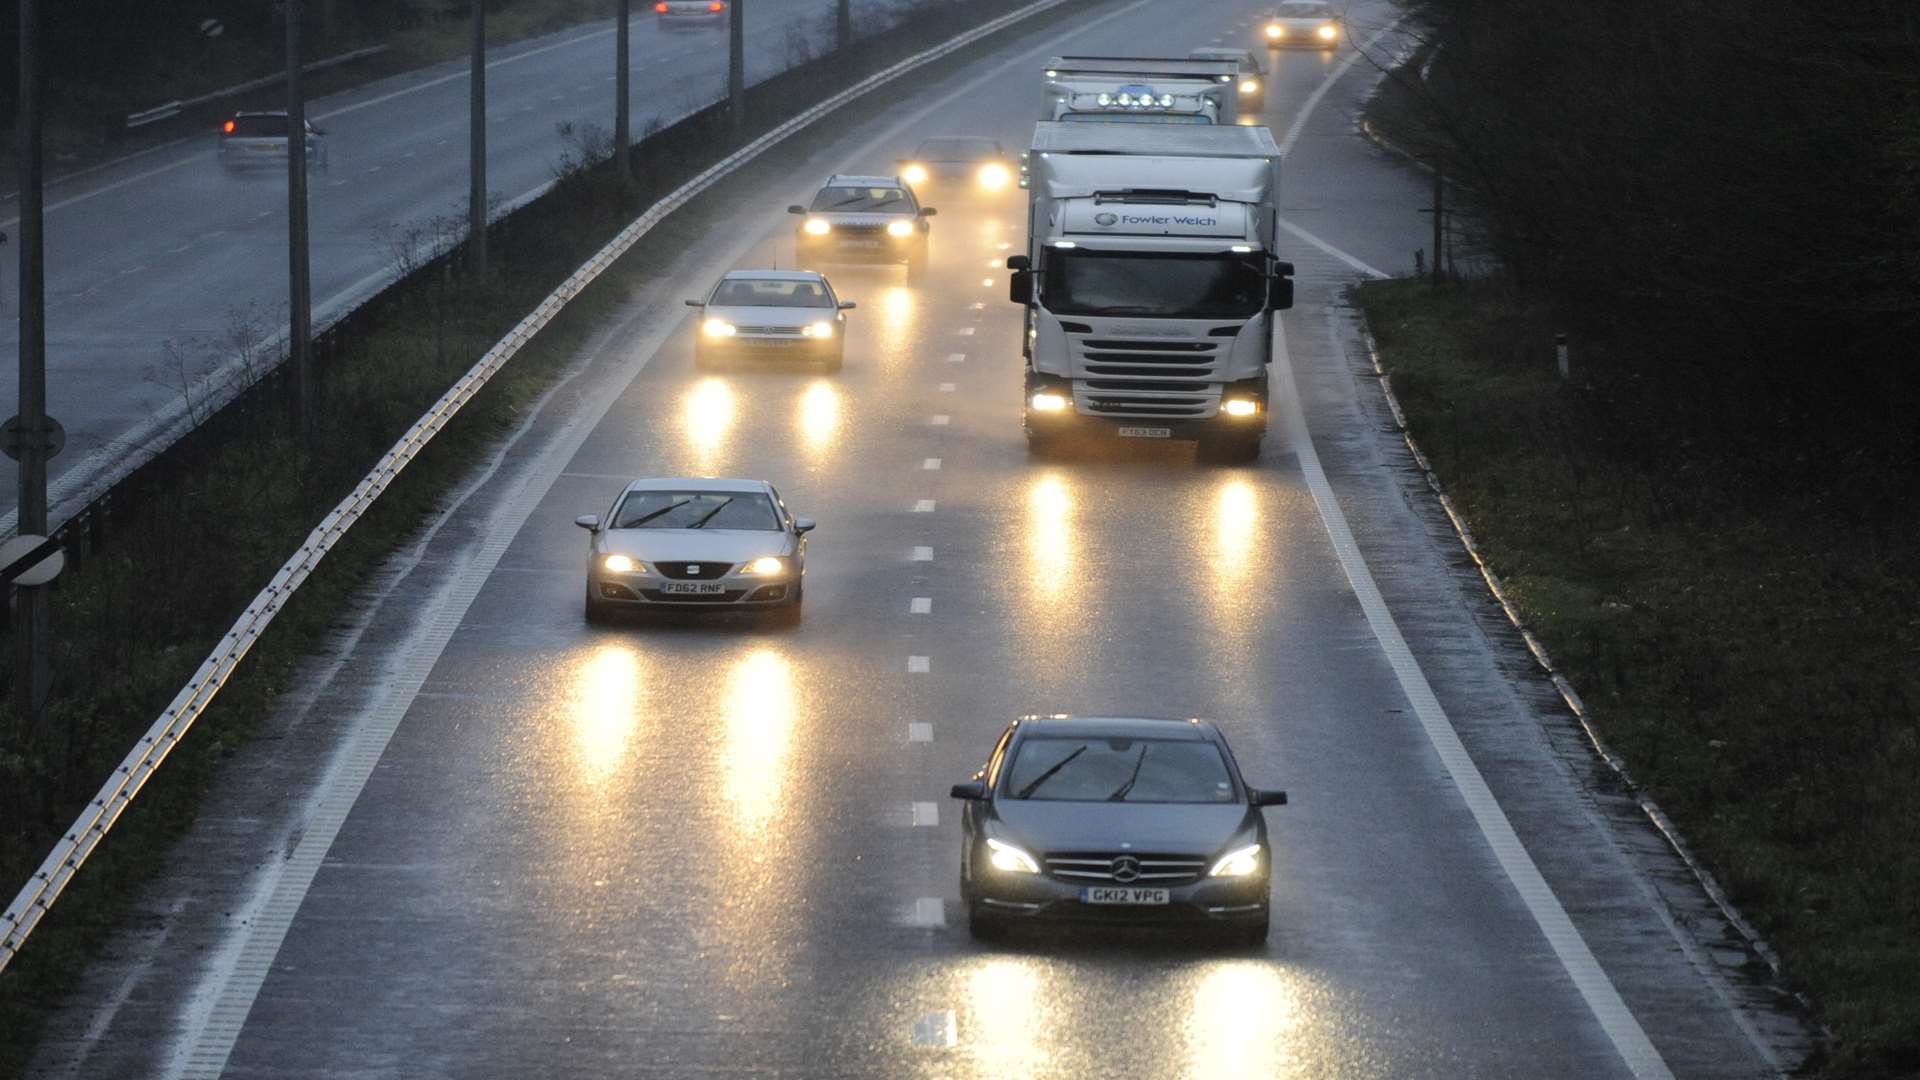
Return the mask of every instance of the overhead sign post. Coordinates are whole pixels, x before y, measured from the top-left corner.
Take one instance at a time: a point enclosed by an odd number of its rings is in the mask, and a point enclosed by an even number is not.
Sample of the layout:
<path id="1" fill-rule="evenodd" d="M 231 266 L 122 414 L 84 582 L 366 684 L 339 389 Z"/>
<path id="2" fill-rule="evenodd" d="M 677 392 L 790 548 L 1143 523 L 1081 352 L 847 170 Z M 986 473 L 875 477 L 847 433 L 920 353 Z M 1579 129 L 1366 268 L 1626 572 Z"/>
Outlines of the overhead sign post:
<path id="1" fill-rule="evenodd" d="M 18 415 L 6 424 L 5 451 L 18 461 L 18 528 L 23 538 L 47 531 L 47 462 L 64 441 L 64 432 L 46 415 L 43 170 L 40 34 L 40 0 L 19 0 L 18 182 L 19 194 L 19 315 Z M 18 589 L 11 612 L 14 647 L 14 712 L 23 745 L 30 745 L 44 728 L 49 682 L 49 599 L 41 588 Z"/>

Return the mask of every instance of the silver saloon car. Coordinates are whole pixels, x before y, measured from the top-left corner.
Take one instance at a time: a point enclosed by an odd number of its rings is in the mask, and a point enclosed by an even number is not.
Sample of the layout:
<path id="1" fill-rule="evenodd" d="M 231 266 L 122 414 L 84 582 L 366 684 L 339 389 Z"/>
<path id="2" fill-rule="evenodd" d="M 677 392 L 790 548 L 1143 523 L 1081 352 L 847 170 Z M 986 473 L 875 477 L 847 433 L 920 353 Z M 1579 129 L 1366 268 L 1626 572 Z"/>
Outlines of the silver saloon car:
<path id="1" fill-rule="evenodd" d="M 696 367 L 704 371 L 718 367 L 723 360 L 748 357 L 812 361 L 828 371 L 839 371 L 844 361 L 846 321 L 844 312 L 855 308 L 855 302 L 839 299 L 825 276 L 811 271 L 738 270 L 727 273 L 704 299 L 688 299 L 685 304 L 702 310 L 695 345 Z"/>
<path id="2" fill-rule="evenodd" d="M 1263 31 L 1267 47 L 1271 49 L 1293 48 L 1334 49 L 1339 43 L 1342 32 L 1341 22 L 1332 5 L 1324 0 L 1283 0 L 1265 24 Z"/>
<path id="3" fill-rule="evenodd" d="M 807 533 L 815 527 L 812 519 L 792 517 L 772 484 L 751 479 L 664 478 L 634 480 L 621 491 L 607 514 L 576 517 L 576 524 L 590 532 L 584 612 L 588 623 L 599 623 L 618 610 L 764 610 L 796 623 L 801 611 Z"/>

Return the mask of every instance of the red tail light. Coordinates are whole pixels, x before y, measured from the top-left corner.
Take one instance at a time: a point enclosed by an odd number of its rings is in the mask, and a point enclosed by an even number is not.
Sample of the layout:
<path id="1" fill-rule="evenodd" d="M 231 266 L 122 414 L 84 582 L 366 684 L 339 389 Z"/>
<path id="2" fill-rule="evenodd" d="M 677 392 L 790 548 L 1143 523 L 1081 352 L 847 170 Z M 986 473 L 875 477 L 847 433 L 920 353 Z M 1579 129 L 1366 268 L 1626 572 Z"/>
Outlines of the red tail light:
<path id="1" fill-rule="evenodd" d="M 228 134 L 232 134 L 235 129 L 235 122 L 231 119 L 224 122 L 222 129 L 223 133 Z"/>
<path id="2" fill-rule="evenodd" d="M 663 14 L 667 12 L 668 8 L 667 3 L 663 1 L 655 4 L 655 12 Z"/>
<path id="3" fill-rule="evenodd" d="M 719 0 L 713 0 L 709 5 L 709 11 L 714 12 L 721 12 L 724 8 L 724 3 Z"/>

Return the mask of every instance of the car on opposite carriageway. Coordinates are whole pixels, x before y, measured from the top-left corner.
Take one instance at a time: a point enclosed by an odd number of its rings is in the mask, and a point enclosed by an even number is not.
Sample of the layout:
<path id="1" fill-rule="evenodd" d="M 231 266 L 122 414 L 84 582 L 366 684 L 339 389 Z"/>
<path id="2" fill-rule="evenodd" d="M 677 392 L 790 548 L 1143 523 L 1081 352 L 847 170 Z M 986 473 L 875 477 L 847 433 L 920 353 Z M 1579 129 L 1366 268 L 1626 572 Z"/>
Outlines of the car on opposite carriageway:
<path id="1" fill-rule="evenodd" d="M 920 281 L 926 272 L 930 248 L 930 227 L 927 219 L 937 214 L 935 208 L 922 206 L 909 185 L 899 176 L 834 175 L 825 183 L 808 206 L 792 205 L 788 211 L 804 218 L 796 233 L 796 255 L 803 264 L 838 263 L 906 263 L 910 283 Z"/>
<path id="2" fill-rule="evenodd" d="M 287 111 L 243 111 L 235 113 L 221 124 L 217 147 L 217 157 L 223 168 L 235 172 L 251 167 L 275 167 L 284 171 L 287 164 L 291 123 Z M 325 171 L 329 165 L 325 131 L 306 121 L 305 153 L 309 168 Z"/>
<path id="3" fill-rule="evenodd" d="M 976 777 L 951 789 L 962 801 L 961 888 L 972 934 L 991 938 L 1011 925 L 1073 922 L 1215 928 L 1251 945 L 1269 933 L 1270 851 L 1262 807 L 1285 804 L 1286 793 L 1248 787 L 1220 730 L 1208 721 L 1028 715 L 1008 725 Z"/>
<path id="4" fill-rule="evenodd" d="M 661 27 L 674 29 L 716 27 L 725 26 L 728 16 L 728 0 L 657 0 L 652 6 Z"/>

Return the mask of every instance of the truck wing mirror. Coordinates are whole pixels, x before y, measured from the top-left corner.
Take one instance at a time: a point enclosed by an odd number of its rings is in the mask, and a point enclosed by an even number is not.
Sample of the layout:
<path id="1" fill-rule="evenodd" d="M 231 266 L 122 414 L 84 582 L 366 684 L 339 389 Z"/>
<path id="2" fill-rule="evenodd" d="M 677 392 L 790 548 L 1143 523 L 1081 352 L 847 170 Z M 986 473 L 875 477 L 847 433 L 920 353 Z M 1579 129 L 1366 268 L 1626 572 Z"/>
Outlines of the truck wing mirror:
<path id="1" fill-rule="evenodd" d="M 1290 277 L 1276 276 L 1269 280 L 1268 294 L 1269 308 L 1276 311 L 1290 309 L 1294 303 L 1294 282 Z"/>
<path id="2" fill-rule="evenodd" d="M 797 205 L 791 205 L 786 209 L 790 214 L 803 215 L 808 212 L 804 207 Z"/>
<path id="3" fill-rule="evenodd" d="M 1031 269 L 1031 258 L 1026 255 L 1011 255 L 1006 260 L 1006 267 L 1011 270 L 1018 271 L 1026 271 Z"/>
<path id="4" fill-rule="evenodd" d="M 1009 301 L 1025 306 L 1031 305 L 1033 297 L 1032 274 L 1030 270 L 1020 269 L 1013 272 L 1009 285 Z"/>

